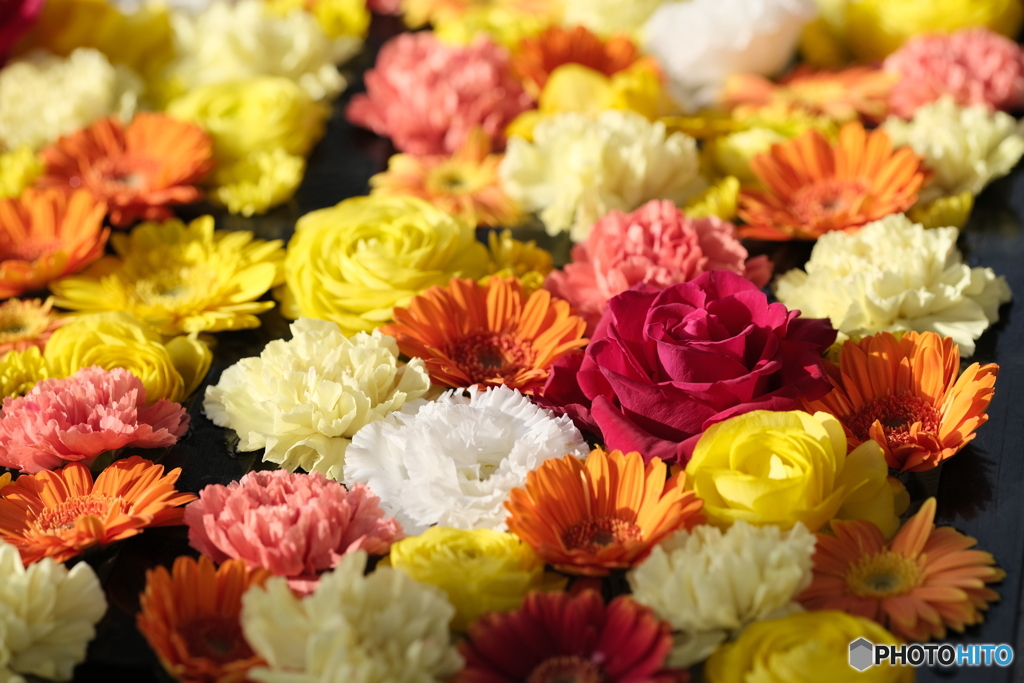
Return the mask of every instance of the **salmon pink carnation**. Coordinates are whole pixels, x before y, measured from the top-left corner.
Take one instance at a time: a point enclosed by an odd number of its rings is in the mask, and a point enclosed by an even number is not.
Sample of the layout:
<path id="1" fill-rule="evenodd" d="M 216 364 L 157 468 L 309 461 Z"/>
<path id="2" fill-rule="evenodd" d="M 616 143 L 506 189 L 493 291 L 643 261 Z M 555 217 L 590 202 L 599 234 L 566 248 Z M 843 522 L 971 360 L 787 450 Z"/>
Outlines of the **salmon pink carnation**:
<path id="1" fill-rule="evenodd" d="M 532 106 L 532 99 L 512 75 L 507 51 L 483 36 L 477 37 L 470 45 L 463 47 L 443 45 L 430 31 L 397 36 L 382 48 L 375 67 L 365 74 L 367 93 L 355 96 L 347 109 L 347 117 L 350 122 L 391 138 L 395 148 L 412 155 L 449 154 L 459 150 L 473 126 L 480 126 L 494 142 L 494 150 L 499 151 L 505 147 L 504 129 L 511 121 Z"/>
<path id="2" fill-rule="evenodd" d="M 288 577 L 291 588 L 301 593 L 311 593 L 317 586 L 319 574 L 335 567 L 346 553 L 363 550 L 372 555 L 386 555 L 392 543 L 405 537 L 400 524 L 392 518 L 386 518 L 377 498 L 366 486 L 355 484 L 347 491 L 342 485 L 317 472 L 305 474 L 277 470 L 252 472 L 227 486 L 210 484 L 201 491 L 199 499 L 185 509 L 184 519 L 189 528 L 189 538 L 192 546 L 218 563 L 231 558 L 244 560 L 250 568 L 264 568 L 279 576 Z"/>
<path id="3" fill-rule="evenodd" d="M 40 381 L 26 396 L 4 399 L 0 419 L 0 465 L 28 473 L 54 469 L 68 462 L 79 462 L 88 465 L 103 452 L 129 446 L 153 448 L 173 445 L 188 430 L 189 416 L 181 405 L 164 399 L 146 407 L 146 391 L 140 379 L 124 369 L 105 370 L 95 366 L 82 369 L 68 378 Z"/>
<path id="4" fill-rule="evenodd" d="M 610 298 L 641 282 L 663 289 L 674 284 L 691 280 L 704 272 L 712 270 L 728 270 L 747 278 L 760 288 L 768 283 L 773 267 L 765 255 L 748 260 L 748 253 L 736 238 L 734 226 L 715 217 L 692 219 L 685 216 L 671 201 L 655 200 L 628 214 L 613 210 L 594 225 L 587 239 L 572 248 L 572 262 L 561 271 L 554 271 L 548 277 L 544 287 L 555 295 L 568 301 L 588 323 L 588 334 L 592 333 Z"/>

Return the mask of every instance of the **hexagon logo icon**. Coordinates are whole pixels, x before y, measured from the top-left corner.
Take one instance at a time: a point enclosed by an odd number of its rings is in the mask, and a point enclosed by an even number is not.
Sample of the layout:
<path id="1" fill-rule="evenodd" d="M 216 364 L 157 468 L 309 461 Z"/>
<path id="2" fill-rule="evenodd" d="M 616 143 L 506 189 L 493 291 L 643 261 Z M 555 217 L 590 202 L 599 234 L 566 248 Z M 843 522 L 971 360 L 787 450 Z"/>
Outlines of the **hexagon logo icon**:
<path id="1" fill-rule="evenodd" d="M 852 642 L 849 647 L 849 665 L 858 671 L 863 672 L 874 664 L 873 659 L 874 645 L 864 638 L 860 638 Z"/>

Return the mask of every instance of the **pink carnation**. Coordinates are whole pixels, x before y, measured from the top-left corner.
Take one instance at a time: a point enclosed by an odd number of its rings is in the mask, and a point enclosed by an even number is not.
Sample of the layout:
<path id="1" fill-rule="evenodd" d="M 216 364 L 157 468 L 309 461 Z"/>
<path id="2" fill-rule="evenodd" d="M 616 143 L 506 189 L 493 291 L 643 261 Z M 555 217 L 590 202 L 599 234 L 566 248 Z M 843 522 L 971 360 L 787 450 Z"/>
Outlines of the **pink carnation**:
<path id="1" fill-rule="evenodd" d="M 900 74 L 902 78 L 893 88 L 890 99 L 891 108 L 895 114 L 907 119 L 912 118 L 918 108 L 948 94 L 960 105 L 987 105 L 990 109 L 1011 110 L 1024 106 L 1024 54 L 1016 43 L 985 28 L 971 28 L 948 35 L 921 36 L 910 40 L 884 61 L 884 69 Z"/>
<path id="2" fill-rule="evenodd" d="M 184 519 L 189 528 L 189 539 L 192 546 L 218 563 L 230 558 L 242 559 L 252 568 L 264 568 L 279 576 L 288 577 L 292 589 L 306 594 L 315 588 L 319 574 L 334 567 L 346 553 L 360 549 L 375 555 L 387 554 L 392 543 L 404 537 L 400 524 L 392 518 L 385 518 L 377 497 L 365 486 L 356 483 L 348 492 L 338 481 L 329 480 L 321 473 L 302 474 L 283 471 L 256 471 L 227 486 L 211 485 L 201 490 L 199 499 L 185 509 Z"/>
<path id="3" fill-rule="evenodd" d="M 398 35 L 381 49 L 375 68 L 365 74 L 367 93 L 355 96 L 346 110 L 349 121 L 390 138 L 397 149 L 415 155 L 451 153 L 461 147 L 471 129 L 478 124 L 494 142 L 496 151 L 505 148 L 504 129 L 516 116 L 532 107 L 532 100 L 510 73 L 508 51 L 480 35 L 467 47 L 447 46 L 439 42 L 431 32 Z"/>
<path id="4" fill-rule="evenodd" d="M 103 452 L 128 446 L 153 448 L 173 445 L 188 430 L 189 416 L 179 404 L 162 399 L 150 407 L 145 405 L 146 391 L 140 379 L 123 369 L 105 370 L 97 366 L 79 370 L 72 377 L 40 381 L 25 397 L 4 398 L 0 420 L 0 465 L 29 473 L 58 468 L 69 460 L 87 465 Z"/>
<path id="5" fill-rule="evenodd" d="M 554 294 L 569 301 L 588 322 L 588 334 L 592 332 L 611 298 L 642 282 L 663 289 L 675 284 L 692 280 L 702 273 L 713 270 L 727 270 L 746 277 L 759 287 L 766 285 L 772 275 L 772 265 L 765 255 L 748 259 L 748 252 L 735 237 L 735 226 L 716 218 L 689 219 L 670 201 L 654 200 L 629 214 L 613 211 L 596 223 L 587 239 L 572 248 L 572 262 L 561 271 L 553 271 L 548 277 L 544 287 Z"/>

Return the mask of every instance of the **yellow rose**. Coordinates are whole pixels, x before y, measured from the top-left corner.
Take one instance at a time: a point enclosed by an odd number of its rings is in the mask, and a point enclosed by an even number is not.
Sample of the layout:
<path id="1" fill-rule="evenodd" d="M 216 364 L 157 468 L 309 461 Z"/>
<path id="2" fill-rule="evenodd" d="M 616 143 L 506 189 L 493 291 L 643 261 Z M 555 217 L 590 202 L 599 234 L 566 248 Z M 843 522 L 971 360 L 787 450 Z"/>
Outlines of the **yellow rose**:
<path id="1" fill-rule="evenodd" d="M 214 187 L 210 194 L 212 199 L 228 208 L 231 213 L 247 216 L 264 213 L 271 208 L 291 199 L 301 182 L 306 164 L 304 157 L 289 154 L 280 147 L 270 151 L 259 150 L 238 161 L 223 165 L 217 169 L 213 179 Z"/>
<path id="2" fill-rule="evenodd" d="M 888 482 L 888 470 L 882 449 L 874 442 L 866 442 L 847 455 L 847 440 L 839 420 L 825 413 L 753 411 L 712 426 L 701 437 L 686 468 L 686 486 L 704 500 L 704 511 L 710 523 L 725 527 L 740 519 L 756 525 L 774 524 L 788 530 L 799 520 L 812 531 L 817 531 L 833 518 L 871 520 L 889 537 L 898 529 L 893 492 Z"/>
<path id="3" fill-rule="evenodd" d="M 704 668 L 705 683 L 816 683 L 826 679 L 831 683 L 912 683 L 915 678 L 914 668 L 896 667 L 883 663 L 860 672 L 849 665 L 849 644 L 862 637 L 874 644 L 899 645 L 899 640 L 876 622 L 837 611 L 797 612 L 785 618 L 757 622 L 748 627 L 737 640 L 721 647 L 708 659 Z"/>
<path id="4" fill-rule="evenodd" d="M 392 307 L 407 305 L 413 296 L 434 285 L 445 286 L 452 277 L 479 278 L 485 274 L 488 258 L 486 247 L 476 241 L 474 229 L 468 224 L 418 198 L 375 196 L 348 199 L 333 207 L 306 214 L 297 222 L 295 233 L 288 246 L 285 268 L 286 285 L 278 290 L 284 315 L 291 318 L 308 317 L 334 321 L 348 334 L 371 330 L 392 320 Z"/>
<path id="5" fill-rule="evenodd" d="M 365 37 L 368 31 L 372 14 L 367 10 L 365 0 L 315 0 L 310 10 L 319 23 L 325 34 L 332 38 L 339 38 L 344 36 Z M 266 0 L 265 6 L 267 11 L 283 17 L 296 9 L 305 10 L 308 6 L 306 0 Z"/>
<path id="6" fill-rule="evenodd" d="M 24 351 L 10 351 L 0 357 L 0 398 L 21 396 L 27 393 L 37 382 L 50 378 L 50 372 L 39 348 L 34 345 Z"/>
<path id="7" fill-rule="evenodd" d="M 17 198 L 25 188 L 32 184 L 35 179 L 43 173 L 44 165 L 40 158 L 35 154 L 29 146 L 25 145 L 15 150 L 0 154 L 0 198 Z"/>

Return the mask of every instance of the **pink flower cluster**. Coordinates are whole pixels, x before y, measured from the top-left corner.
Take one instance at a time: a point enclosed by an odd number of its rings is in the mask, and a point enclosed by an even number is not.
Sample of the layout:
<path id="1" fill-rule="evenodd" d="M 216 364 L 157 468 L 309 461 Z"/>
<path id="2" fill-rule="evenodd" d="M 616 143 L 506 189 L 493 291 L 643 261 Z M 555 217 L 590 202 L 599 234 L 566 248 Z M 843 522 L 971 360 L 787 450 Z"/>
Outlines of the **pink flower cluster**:
<path id="1" fill-rule="evenodd" d="M 0 419 L 0 465 L 29 473 L 58 468 L 70 460 L 88 465 L 103 452 L 129 446 L 153 448 L 173 445 L 188 430 L 189 416 L 179 404 L 162 399 L 150 407 L 145 405 L 146 391 L 140 379 L 123 369 L 105 370 L 97 366 L 81 370 L 71 377 L 41 381 L 24 397 L 4 399 Z"/>
<path id="2" fill-rule="evenodd" d="M 517 116 L 532 106 L 532 100 L 511 73 L 508 52 L 482 35 L 466 48 L 443 45 L 430 31 L 401 35 L 388 42 L 381 50 L 376 66 L 365 74 L 367 93 L 355 96 L 347 108 L 347 117 L 350 122 L 391 138 L 396 149 L 412 155 L 449 154 L 461 147 L 471 129 L 478 124 L 494 142 L 496 151 L 505 148 L 504 128 Z"/>
<path id="3" fill-rule="evenodd" d="M 189 539 L 192 546 L 218 563 L 230 558 L 243 559 L 251 568 L 262 567 L 279 576 L 288 577 L 291 589 L 306 594 L 316 587 L 319 574 L 334 567 L 346 553 L 361 549 L 373 555 L 386 555 L 392 543 L 404 537 L 400 524 L 392 518 L 385 518 L 377 497 L 365 486 L 356 483 L 348 492 L 339 482 L 330 480 L 320 473 L 303 474 L 284 471 L 256 471 L 227 486 L 210 484 L 201 491 L 199 499 L 185 509 L 184 519 L 189 528 Z"/>
<path id="4" fill-rule="evenodd" d="M 772 263 L 764 256 L 748 259 L 748 253 L 735 236 L 735 226 L 716 218 L 689 219 L 670 201 L 654 200 L 629 214 L 613 211 L 596 223 L 587 239 L 572 248 L 572 262 L 561 271 L 552 271 L 544 286 L 555 295 L 569 301 L 580 315 L 588 321 L 588 334 L 592 333 L 610 299 L 641 282 L 663 289 L 675 284 L 692 280 L 702 273 L 713 270 L 727 270 L 746 277 L 760 288 L 767 284 L 772 274 Z"/>
<path id="5" fill-rule="evenodd" d="M 884 69 L 901 74 L 901 80 L 894 86 L 890 99 L 891 110 L 898 116 L 910 119 L 919 107 L 950 94 L 959 105 L 985 105 L 991 109 L 1012 110 L 1024 106 L 1024 51 L 1014 42 L 985 28 L 971 28 L 948 35 L 920 36 L 909 41 L 884 61 Z"/>

